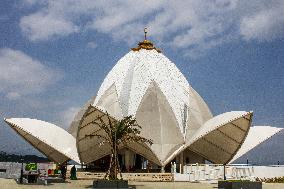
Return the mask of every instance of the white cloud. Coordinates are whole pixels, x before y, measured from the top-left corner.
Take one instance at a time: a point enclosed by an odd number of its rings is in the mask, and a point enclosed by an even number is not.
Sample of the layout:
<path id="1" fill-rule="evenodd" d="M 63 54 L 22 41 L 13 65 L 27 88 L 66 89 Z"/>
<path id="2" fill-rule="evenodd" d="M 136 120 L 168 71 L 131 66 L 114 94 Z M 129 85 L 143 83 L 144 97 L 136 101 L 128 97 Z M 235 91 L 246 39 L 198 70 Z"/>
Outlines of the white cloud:
<path id="1" fill-rule="evenodd" d="M 284 18 L 283 14 L 284 8 L 284 2 L 282 1 L 283 2 L 279 4 L 279 6 L 271 8 L 272 9 L 264 10 L 260 11 L 252 15 L 244 17 L 241 22 L 240 29 L 241 34 L 246 40 L 255 39 L 259 40 L 260 41 L 271 41 L 271 40 L 284 37 Z"/>
<path id="2" fill-rule="evenodd" d="M 20 51 L 7 48 L 3 48 L 5 49 L 0 49 L 0 93 L 4 94 L 8 99 L 13 100 L 19 99 L 23 95 L 33 94 L 42 92 L 44 90 L 49 86 L 57 81 L 61 78 L 61 73 L 46 66 L 37 60 L 34 59 L 24 53 Z"/>
<path id="3" fill-rule="evenodd" d="M 183 49 L 185 54 L 197 52 L 202 52 L 221 44 L 232 41 L 241 36 L 248 40 L 258 38 L 262 38 L 266 40 L 272 40 L 283 36 L 283 16 L 279 13 L 284 9 L 280 0 L 273 0 L 269 3 L 265 0 L 253 0 L 249 1 L 243 0 L 218 0 L 212 1 L 202 0 L 198 1 L 194 0 L 182 1 L 183 0 L 170 1 L 134 0 L 114 1 L 110 0 L 106 1 L 100 0 L 96 1 L 88 0 L 65 0 L 57 1 L 49 0 L 40 4 L 37 11 L 20 19 L 20 25 L 22 30 L 30 40 L 36 41 L 41 40 L 47 40 L 54 37 L 66 36 L 73 33 L 89 30 L 93 30 L 110 35 L 116 40 L 123 40 L 132 45 L 143 38 L 143 27 L 148 26 L 150 36 L 166 45 L 176 48 Z"/>
<path id="4" fill-rule="evenodd" d="M 34 41 L 45 40 L 49 39 L 53 37 L 67 36 L 68 35 L 79 31 L 79 27 L 75 25 L 71 22 L 64 19 L 56 16 L 57 15 L 48 14 L 41 12 L 26 16 L 25 16 L 21 19 L 20 24 L 20 26 L 23 32 L 30 40 Z"/>

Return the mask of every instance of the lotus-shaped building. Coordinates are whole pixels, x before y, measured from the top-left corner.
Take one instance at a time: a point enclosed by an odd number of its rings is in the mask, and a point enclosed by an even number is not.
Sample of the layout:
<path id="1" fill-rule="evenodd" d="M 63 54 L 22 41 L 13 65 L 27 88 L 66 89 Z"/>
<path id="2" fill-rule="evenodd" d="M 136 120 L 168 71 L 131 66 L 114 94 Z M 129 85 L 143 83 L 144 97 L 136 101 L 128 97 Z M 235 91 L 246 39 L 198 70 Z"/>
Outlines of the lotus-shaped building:
<path id="1" fill-rule="evenodd" d="M 251 128 L 253 111 L 233 111 L 214 116 L 203 99 L 190 85 L 178 68 L 149 41 L 145 39 L 118 61 L 105 78 L 96 96 L 89 100 L 76 116 L 68 131 L 47 122 L 25 118 L 11 118 L 5 120 L 12 128 L 26 140 L 49 158 L 57 162 L 63 162 L 71 159 L 80 163 L 89 164 L 110 154 L 110 147 L 99 138 L 88 135 L 103 132 L 95 124 L 99 118 L 108 119 L 109 114 L 112 121 L 119 120 L 126 116 L 131 115 L 135 117 L 138 124 L 142 127 L 141 136 L 153 140 L 153 145 L 129 143 L 125 146 L 120 146 L 123 162 L 129 166 L 134 164 L 136 154 L 161 167 L 165 166 L 174 160 L 182 164 L 191 163 L 202 163 L 206 160 L 215 163 L 225 164 L 237 159 L 263 141 L 281 130 L 278 128 L 265 126 L 261 127 L 257 126 Z M 61 138 L 61 143 L 56 142 Z"/>

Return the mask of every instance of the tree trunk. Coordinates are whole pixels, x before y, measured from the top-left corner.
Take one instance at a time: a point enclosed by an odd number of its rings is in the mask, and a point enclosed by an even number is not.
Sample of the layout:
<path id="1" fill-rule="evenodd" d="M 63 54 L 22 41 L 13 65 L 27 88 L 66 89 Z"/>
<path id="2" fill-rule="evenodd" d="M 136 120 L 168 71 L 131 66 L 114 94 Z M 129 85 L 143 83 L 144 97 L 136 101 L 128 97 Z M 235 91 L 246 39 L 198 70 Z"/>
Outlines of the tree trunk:
<path id="1" fill-rule="evenodd" d="M 110 165 L 107 175 L 106 173 L 106 178 L 108 175 L 110 180 L 114 180 L 118 178 L 117 177 L 118 172 L 122 173 L 121 172 L 119 164 L 117 152 L 114 150 L 113 149 L 112 154 L 110 160 Z M 121 173 L 120 176 L 122 177 Z"/>
<path id="2" fill-rule="evenodd" d="M 109 179 L 112 180 L 117 179 L 117 172 L 116 169 L 117 171 L 116 164 L 116 155 L 114 154 L 112 154 L 111 159 L 110 170 Z"/>

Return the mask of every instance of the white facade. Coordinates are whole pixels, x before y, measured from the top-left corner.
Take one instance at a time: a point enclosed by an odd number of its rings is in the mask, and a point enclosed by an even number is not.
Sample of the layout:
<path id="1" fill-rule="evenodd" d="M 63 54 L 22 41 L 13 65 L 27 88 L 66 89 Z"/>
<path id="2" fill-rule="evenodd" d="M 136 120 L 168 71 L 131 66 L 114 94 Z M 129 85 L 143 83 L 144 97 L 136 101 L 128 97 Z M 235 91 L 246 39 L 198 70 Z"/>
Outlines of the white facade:
<path id="1" fill-rule="evenodd" d="M 181 154 L 191 152 L 214 163 L 227 163 L 239 157 L 265 139 L 273 135 L 277 131 L 266 132 L 262 138 L 258 140 L 255 132 L 249 132 L 253 113 L 249 111 L 237 111 L 227 112 L 214 117 L 202 97 L 191 87 L 186 79 L 174 64 L 148 41 L 139 42 L 139 48 L 134 49 L 121 58 L 105 78 L 96 96 L 91 99 L 82 108 L 76 116 L 70 127 L 68 132 L 52 124 L 41 121 L 24 118 L 13 118 L 5 120 L 16 132 L 47 156 L 56 161 L 61 162 L 72 159 L 78 162 L 89 163 L 110 154 L 110 147 L 98 138 L 86 136 L 101 131 L 94 123 L 98 120 L 98 116 L 107 119 L 106 112 L 110 115 L 112 121 L 117 121 L 128 115 L 133 115 L 142 128 L 141 135 L 146 138 L 153 140 L 153 145 L 129 143 L 125 146 L 119 146 L 120 149 L 127 148 L 134 152 L 143 156 L 157 165 L 165 166 L 175 158 L 182 156 Z M 66 138 L 65 142 L 54 142 L 61 137 Z M 252 141 L 242 149 L 245 140 Z"/>

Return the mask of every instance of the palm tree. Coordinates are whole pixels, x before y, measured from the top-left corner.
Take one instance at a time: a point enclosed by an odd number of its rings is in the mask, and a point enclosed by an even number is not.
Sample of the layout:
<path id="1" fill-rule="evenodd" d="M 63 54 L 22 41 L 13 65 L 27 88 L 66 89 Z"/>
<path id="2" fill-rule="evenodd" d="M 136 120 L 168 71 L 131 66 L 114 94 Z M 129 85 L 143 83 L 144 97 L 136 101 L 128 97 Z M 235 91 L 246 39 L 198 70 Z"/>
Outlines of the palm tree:
<path id="1" fill-rule="evenodd" d="M 105 132 L 100 132 L 103 134 L 95 134 L 87 135 L 85 136 L 93 137 L 97 137 L 101 139 L 102 139 L 101 145 L 102 144 L 106 143 L 110 145 L 111 149 L 110 164 L 109 168 L 105 176 L 105 179 L 116 180 L 118 172 L 120 173 L 121 180 L 122 178 L 121 170 L 119 165 L 117 152 L 119 146 L 126 146 L 126 144 L 130 142 L 134 142 L 143 145 L 141 144 L 147 143 L 151 145 L 153 144 L 152 140 L 147 139 L 141 136 L 140 135 L 141 126 L 137 124 L 136 119 L 131 116 L 124 117 L 122 120 L 118 121 L 111 121 L 111 118 L 108 113 L 106 115 L 108 119 L 107 120 L 109 121 L 104 121 L 101 116 L 96 118 L 100 121 L 94 122 L 100 129 L 104 131 Z"/>

